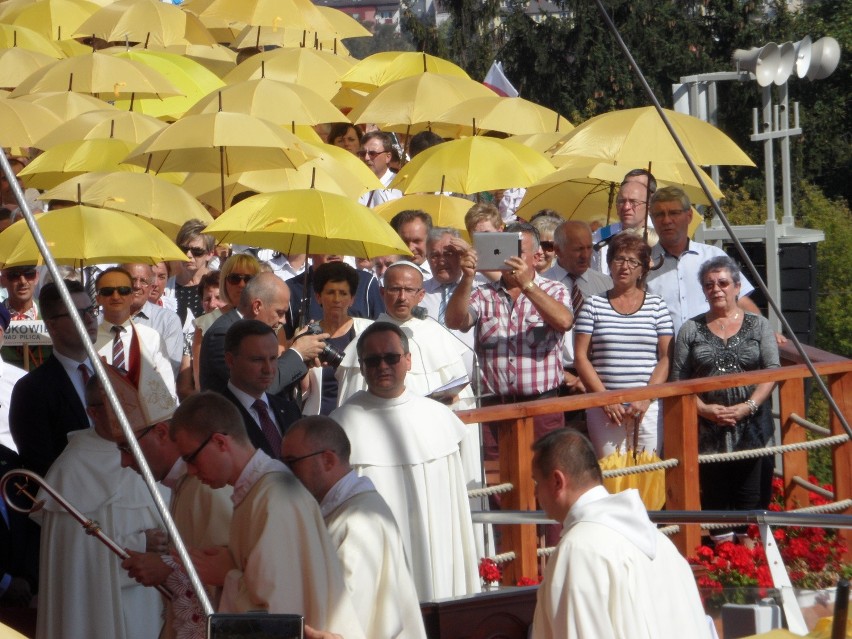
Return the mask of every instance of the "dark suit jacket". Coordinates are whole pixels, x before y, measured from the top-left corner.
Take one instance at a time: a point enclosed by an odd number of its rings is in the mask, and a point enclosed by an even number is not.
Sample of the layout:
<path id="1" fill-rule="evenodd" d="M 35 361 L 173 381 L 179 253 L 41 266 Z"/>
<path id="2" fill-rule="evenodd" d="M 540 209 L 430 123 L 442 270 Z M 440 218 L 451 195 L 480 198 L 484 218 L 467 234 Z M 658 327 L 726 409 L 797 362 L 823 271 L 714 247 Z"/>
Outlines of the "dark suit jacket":
<path id="1" fill-rule="evenodd" d="M 223 394 L 227 389 L 229 373 L 225 360 L 224 343 L 226 334 L 231 325 L 241 318 L 235 308 L 215 321 L 205 334 L 202 342 L 199 359 L 199 376 L 201 390 L 212 390 Z M 276 379 L 267 391 L 269 395 L 285 395 L 307 372 L 307 367 L 297 352 L 288 349 L 279 357 Z"/>
<path id="2" fill-rule="evenodd" d="M 255 447 L 262 450 L 275 459 L 281 459 L 281 450 L 273 451 L 268 441 L 254 417 L 245 408 L 232 392 L 226 387 L 222 394 L 237 407 L 241 414 L 250 440 Z M 292 424 L 301 417 L 301 413 L 294 401 L 278 396 L 267 394 L 272 416 L 280 428 L 282 437 Z"/>
<path id="3" fill-rule="evenodd" d="M 13 577 L 21 577 L 27 580 L 33 593 L 36 592 L 38 573 L 38 553 L 39 531 L 38 526 L 25 515 L 6 506 L 9 524 L 0 515 L 0 579 L 7 573 Z M 0 444 L 0 476 L 11 470 L 20 467 L 19 457 L 14 451 Z M 30 506 L 25 497 L 21 501 L 22 506 Z"/>
<path id="4" fill-rule="evenodd" d="M 43 476 L 51 465 L 67 445 L 68 432 L 91 427 L 85 409 L 62 365 L 52 354 L 43 364 L 27 374 L 16 383 L 11 396 L 9 419 L 11 433 L 17 447 L 22 466 Z"/>

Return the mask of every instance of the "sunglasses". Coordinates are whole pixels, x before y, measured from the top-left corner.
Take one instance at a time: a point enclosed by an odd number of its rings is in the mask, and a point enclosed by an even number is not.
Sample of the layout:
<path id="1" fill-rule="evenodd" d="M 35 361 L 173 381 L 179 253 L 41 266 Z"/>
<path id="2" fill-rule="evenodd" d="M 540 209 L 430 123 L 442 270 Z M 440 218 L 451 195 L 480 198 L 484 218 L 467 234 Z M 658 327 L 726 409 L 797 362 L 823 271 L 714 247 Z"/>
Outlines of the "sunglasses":
<path id="1" fill-rule="evenodd" d="M 36 279 L 38 274 L 36 269 L 32 269 L 20 270 L 12 269 L 8 269 L 5 273 L 6 278 L 10 280 L 17 280 L 22 277 L 28 281 L 32 281 Z"/>
<path id="2" fill-rule="evenodd" d="M 184 253 L 190 252 L 193 257 L 198 258 L 204 256 L 209 252 L 205 248 L 199 247 L 179 246 L 180 251 Z"/>
<path id="3" fill-rule="evenodd" d="M 539 244 L 542 250 L 547 252 L 551 252 L 555 250 L 555 246 L 554 241 L 549 241 L 543 240 L 539 242 Z"/>
<path id="4" fill-rule="evenodd" d="M 241 274 L 231 273 L 226 278 L 226 282 L 233 285 L 238 285 L 241 283 L 248 283 L 255 276 L 250 274 Z"/>
<path id="5" fill-rule="evenodd" d="M 389 151 L 358 150 L 357 155 L 360 158 L 368 158 L 372 159 L 380 155 L 385 153 L 389 153 Z"/>
<path id="6" fill-rule="evenodd" d="M 105 286 L 107 287 L 102 287 L 97 290 L 98 295 L 104 297 L 111 297 L 117 291 L 121 297 L 130 295 L 132 292 L 132 287 L 128 286 L 117 286 L 119 287 Z"/>
<path id="7" fill-rule="evenodd" d="M 402 354 L 394 353 L 389 353 L 382 355 L 374 355 L 365 357 L 360 361 L 368 368 L 376 368 L 380 366 L 381 362 L 385 362 L 387 364 L 392 366 L 398 364 L 402 358 Z"/>

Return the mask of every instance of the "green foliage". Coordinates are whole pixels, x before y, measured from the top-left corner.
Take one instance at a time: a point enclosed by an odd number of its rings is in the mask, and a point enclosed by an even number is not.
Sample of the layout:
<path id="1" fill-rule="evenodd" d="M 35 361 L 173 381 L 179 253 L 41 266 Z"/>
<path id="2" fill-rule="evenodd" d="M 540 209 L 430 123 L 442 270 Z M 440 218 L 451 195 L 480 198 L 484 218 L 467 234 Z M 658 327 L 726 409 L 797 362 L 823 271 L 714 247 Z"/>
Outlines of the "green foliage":
<path id="1" fill-rule="evenodd" d="M 397 32 L 393 25 L 384 24 L 376 26 L 373 38 L 350 38 L 343 41 L 352 56 L 358 59 L 363 59 L 375 53 L 387 51 L 410 51 L 415 50 L 410 36 L 404 33 Z M 368 30 L 373 30 L 373 23 L 365 22 L 363 24 Z"/>

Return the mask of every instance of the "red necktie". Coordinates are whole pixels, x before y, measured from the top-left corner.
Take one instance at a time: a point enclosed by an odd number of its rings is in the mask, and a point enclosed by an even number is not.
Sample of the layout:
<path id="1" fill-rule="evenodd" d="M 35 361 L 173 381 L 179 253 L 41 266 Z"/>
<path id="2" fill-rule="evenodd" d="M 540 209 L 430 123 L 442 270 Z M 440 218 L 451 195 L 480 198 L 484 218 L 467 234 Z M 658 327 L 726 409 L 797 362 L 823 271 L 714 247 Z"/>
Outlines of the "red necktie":
<path id="1" fill-rule="evenodd" d="M 267 405 L 262 399 L 257 399 L 252 406 L 258 415 L 262 432 L 272 448 L 274 457 L 280 457 L 281 449 L 282 437 L 275 423 L 270 416 L 268 410 Z"/>
<path id="2" fill-rule="evenodd" d="M 115 325 L 110 330 L 115 334 L 114 336 L 112 350 L 112 365 L 125 372 L 126 368 L 125 355 L 123 343 L 121 337 L 121 333 L 125 330 L 124 327 Z"/>

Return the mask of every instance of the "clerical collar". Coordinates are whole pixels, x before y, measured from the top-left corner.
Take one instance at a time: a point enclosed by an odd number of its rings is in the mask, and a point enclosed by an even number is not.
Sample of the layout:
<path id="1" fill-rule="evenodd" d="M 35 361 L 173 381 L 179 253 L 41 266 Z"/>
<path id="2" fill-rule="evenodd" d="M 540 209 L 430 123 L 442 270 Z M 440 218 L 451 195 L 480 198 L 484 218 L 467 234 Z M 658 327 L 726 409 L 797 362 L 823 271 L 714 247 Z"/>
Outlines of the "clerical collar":
<path id="1" fill-rule="evenodd" d="M 261 450 L 259 448 L 250 459 L 239 476 L 233 487 L 233 492 L 231 498 L 235 508 L 239 505 L 254 486 L 264 475 L 272 472 L 287 471 L 287 467 L 281 462 L 273 459 Z"/>
<path id="2" fill-rule="evenodd" d="M 366 492 L 374 491 L 375 487 L 371 480 L 367 477 L 359 477 L 353 469 L 341 478 L 326 494 L 323 498 L 320 504 L 321 513 L 324 518 L 336 510 L 342 504 L 356 495 Z"/>

